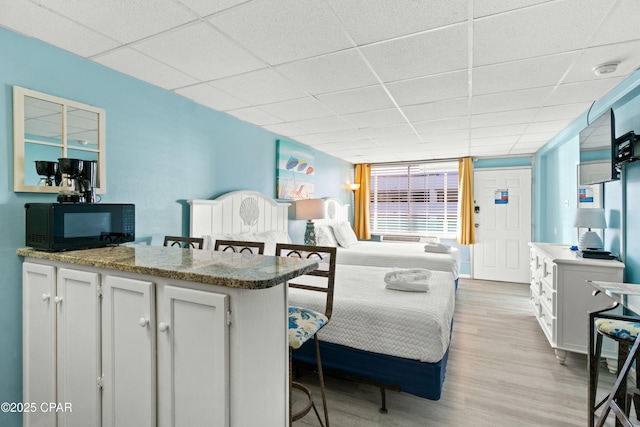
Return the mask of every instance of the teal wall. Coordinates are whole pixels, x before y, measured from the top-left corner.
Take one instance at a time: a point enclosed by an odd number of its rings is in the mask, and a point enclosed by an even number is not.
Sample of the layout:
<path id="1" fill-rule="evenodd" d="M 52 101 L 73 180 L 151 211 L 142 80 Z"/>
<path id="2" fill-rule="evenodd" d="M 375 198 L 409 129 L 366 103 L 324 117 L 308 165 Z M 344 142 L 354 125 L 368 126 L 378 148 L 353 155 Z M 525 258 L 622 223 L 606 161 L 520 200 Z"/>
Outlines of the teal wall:
<path id="1" fill-rule="evenodd" d="M 573 219 L 577 205 L 577 174 L 576 170 L 579 160 L 579 133 L 587 124 L 587 113 L 591 121 L 609 108 L 613 108 L 615 117 L 615 133 L 618 137 L 630 131 L 640 132 L 640 71 L 636 71 L 592 106 L 590 112 L 585 112 L 556 137 L 536 153 L 534 164 L 534 241 L 571 244 L 577 244 L 577 231 L 573 226 Z M 625 282 L 640 283 L 640 224 L 635 220 L 640 209 L 640 162 L 627 164 L 625 174 L 621 180 L 613 181 L 603 184 L 604 202 L 607 224 L 604 235 L 605 249 L 615 253 L 622 253 L 625 258 Z M 626 230 L 622 224 L 624 201 L 626 198 Z"/>
<path id="2" fill-rule="evenodd" d="M 13 193 L 13 168 L 12 87 L 16 85 L 103 108 L 106 112 L 107 133 L 108 193 L 103 196 L 102 202 L 128 202 L 137 204 L 137 239 L 157 245 L 164 234 L 188 234 L 188 211 L 185 200 L 192 198 L 213 198 L 231 190 L 250 189 L 275 197 L 275 142 L 279 136 L 216 111 L 204 107 L 182 97 L 142 82 L 46 44 L 0 28 L 0 57 L 3 65 L 0 71 L 0 142 L 0 225 L 0 322 L 3 326 L 0 333 L 0 402 L 20 402 L 22 394 L 22 333 L 21 260 L 16 254 L 16 249 L 24 245 L 24 216 L 23 207 L 26 202 L 54 202 L 56 195 Z M 350 204 L 351 192 L 343 187 L 352 175 L 352 164 L 316 151 L 316 197 L 335 197 Z M 21 426 L 21 415 L 0 413 L 0 426 Z M 291 221 L 291 233 L 294 240 L 301 242 L 304 221 Z"/>

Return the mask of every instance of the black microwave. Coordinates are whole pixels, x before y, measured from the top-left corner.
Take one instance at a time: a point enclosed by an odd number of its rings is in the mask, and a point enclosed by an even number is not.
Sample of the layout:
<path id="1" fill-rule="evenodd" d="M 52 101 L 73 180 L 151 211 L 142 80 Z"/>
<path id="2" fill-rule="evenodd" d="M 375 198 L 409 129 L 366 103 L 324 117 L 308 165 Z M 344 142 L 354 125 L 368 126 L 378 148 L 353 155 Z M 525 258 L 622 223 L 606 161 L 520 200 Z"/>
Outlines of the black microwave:
<path id="1" fill-rule="evenodd" d="M 78 203 L 74 204 L 60 203 L 26 203 L 25 207 L 26 215 L 26 245 L 36 249 L 48 251 L 60 251 L 95 248 L 135 241 L 135 204 L 106 204 Z"/>

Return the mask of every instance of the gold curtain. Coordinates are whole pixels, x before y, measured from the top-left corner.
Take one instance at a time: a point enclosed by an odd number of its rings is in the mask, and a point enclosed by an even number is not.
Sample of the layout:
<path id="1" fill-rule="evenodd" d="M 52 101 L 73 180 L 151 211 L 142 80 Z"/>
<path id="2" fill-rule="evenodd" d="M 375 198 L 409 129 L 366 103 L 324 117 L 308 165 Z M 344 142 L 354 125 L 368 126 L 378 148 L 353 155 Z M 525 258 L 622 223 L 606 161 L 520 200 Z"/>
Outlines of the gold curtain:
<path id="1" fill-rule="evenodd" d="M 456 239 L 457 244 L 470 245 L 475 243 L 474 210 L 473 183 L 473 163 L 472 158 L 468 157 L 459 160 L 459 180 L 458 219 Z"/>
<path id="2" fill-rule="evenodd" d="M 354 191 L 354 229 L 356 236 L 360 239 L 368 240 L 371 239 L 369 224 L 370 215 L 369 206 L 370 182 L 370 164 L 355 164 L 355 183 L 360 184 L 360 188 Z"/>

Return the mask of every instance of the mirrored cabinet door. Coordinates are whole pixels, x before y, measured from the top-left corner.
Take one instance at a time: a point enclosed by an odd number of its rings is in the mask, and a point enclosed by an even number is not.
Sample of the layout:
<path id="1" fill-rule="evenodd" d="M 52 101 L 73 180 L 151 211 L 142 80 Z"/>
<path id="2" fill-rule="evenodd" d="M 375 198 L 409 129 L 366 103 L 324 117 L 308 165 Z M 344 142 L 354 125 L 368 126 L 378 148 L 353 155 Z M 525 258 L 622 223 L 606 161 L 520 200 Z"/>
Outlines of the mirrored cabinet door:
<path id="1" fill-rule="evenodd" d="M 97 165 L 96 192 L 102 194 L 106 192 L 106 164 L 105 113 L 103 109 L 23 88 L 14 85 L 14 192 L 34 192 L 57 193 L 61 190 L 62 177 L 58 169 L 58 158 L 66 158 L 95 161 Z"/>

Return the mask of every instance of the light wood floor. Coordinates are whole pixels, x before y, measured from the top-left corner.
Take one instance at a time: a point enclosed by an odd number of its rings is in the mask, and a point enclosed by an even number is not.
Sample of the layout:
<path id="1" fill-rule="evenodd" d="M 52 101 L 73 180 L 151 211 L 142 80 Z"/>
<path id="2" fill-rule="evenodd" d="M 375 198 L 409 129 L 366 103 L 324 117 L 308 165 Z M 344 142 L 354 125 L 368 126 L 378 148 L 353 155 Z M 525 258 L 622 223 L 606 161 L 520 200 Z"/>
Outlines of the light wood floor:
<path id="1" fill-rule="evenodd" d="M 335 427 L 410 426 L 587 426 L 587 356 L 569 353 L 565 365 L 559 364 L 535 318 L 529 302 L 528 285 L 460 279 L 457 297 L 451 346 L 442 398 L 438 401 L 431 401 L 403 393 L 387 392 L 388 414 L 379 414 L 380 394 L 376 387 L 330 378 L 326 379 L 331 425 Z M 321 412 L 321 401 L 314 374 L 307 373 L 299 380 L 310 385 Z M 602 396 L 613 386 L 614 378 L 609 372 L 601 374 Z M 318 419 L 311 413 L 293 425 L 300 426 L 319 426 Z"/>

